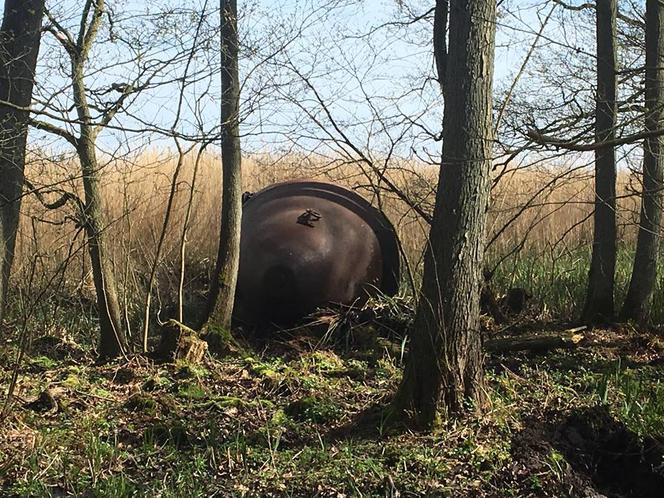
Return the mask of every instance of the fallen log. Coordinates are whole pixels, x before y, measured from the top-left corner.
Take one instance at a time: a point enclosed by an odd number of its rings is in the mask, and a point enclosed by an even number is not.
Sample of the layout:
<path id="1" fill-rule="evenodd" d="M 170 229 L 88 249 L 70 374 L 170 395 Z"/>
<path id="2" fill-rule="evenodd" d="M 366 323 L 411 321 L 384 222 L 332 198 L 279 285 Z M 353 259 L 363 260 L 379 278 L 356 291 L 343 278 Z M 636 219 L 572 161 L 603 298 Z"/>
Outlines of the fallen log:
<path id="1" fill-rule="evenodd" d="M 484 341 L 484 347 L 486 351 L 497 353 L 516 351 L 523 351 L 544 352 L 552 349 L 565 348 L 572 348 L 580 344 L 586 337 L 580 333 L 588 327 L 582 326 L 556 333 L 542 334 L 514 337 L 492 339 Z"/>

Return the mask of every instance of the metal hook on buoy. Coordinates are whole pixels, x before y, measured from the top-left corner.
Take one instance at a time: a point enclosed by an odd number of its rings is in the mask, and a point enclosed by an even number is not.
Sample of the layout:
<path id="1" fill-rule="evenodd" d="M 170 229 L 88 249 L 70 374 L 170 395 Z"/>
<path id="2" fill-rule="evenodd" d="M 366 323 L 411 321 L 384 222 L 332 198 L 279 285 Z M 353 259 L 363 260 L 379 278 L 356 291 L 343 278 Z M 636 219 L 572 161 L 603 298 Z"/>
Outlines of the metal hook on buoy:
<path id="1" fill-rule="evenodd" d="M 323 217 L 320 213 L 312 209 L 308 209 L 297 218 L 297 223 L 310 227 L 314 228 L 314 222 L 318 221 Z"/>

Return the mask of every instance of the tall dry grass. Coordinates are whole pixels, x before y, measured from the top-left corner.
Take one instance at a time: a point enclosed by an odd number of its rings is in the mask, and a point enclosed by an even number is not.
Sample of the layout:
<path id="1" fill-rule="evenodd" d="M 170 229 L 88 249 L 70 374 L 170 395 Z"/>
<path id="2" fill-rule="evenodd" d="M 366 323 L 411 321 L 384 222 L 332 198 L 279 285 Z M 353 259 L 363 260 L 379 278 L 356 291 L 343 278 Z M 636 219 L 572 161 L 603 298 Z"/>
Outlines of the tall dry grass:
<path id="1" fill-rule="evenodd" d="M 569 249 L 592 243 L 592 218 L 594 203 L 594 181 L 592 170 L 586 167 L 541 167 L 532 169 L 516 170 L 501 177 L 492 190 L 489 227 L 489 241 L 493 241 L 491 249 L 495 255 L 503 254 L 522 245 L 526 249 L 541 251 L 564 247 Z M 637 193 L 641 186 L 635 185 L 637 178 L 624 170 L 617 177 L 617 219 L 619 240 L 630 241 L 634 239 L 638 218 L 639 201 Z"/>
<path id="2" fill-rule="evenodd" d="M 509 172 L 501 176 L 493 188 L 488 231 L 490 241 L 489 261 L 496 262 L 509 255 L 502 264 L 508 267 L 515 256 L 524 252 L 559 254 L 590 244 L 592 236 L 592 212 L 593 190 L 591 171 L 586 168 L 539 167 Z M 173 150 L 156 150 L 133 157 L 102 158 L 103 186 L 109 248 L 126 307 L 138 307 L 155 254 L 177 157 Z M 92 278 L 84 243 L 84 235 L 74 222 L 75 209 L 71 204 L 57 210 L 46 209 L 36 196 L 29 194 L 24 198 L 13 280 L 18 288 L 29 285 L 50 286 L 89 299 L 93 297 Z M 376 174 L 359 165 L 290 155 L 278 157 L 258 155 L 244 158 L 244 188 L 251 192 L 278 181 L 296 178 L 312 178 L 330 181 L 355 189 L 383 210 L 395 225 L 406 255 L 414 272 L 419 270 L 428 226 L 414 210 L 392 193 L 385 190 Z M 187 288 L 192 292 L 201 292 L 205 287 L 216 251 L 221 187 L 219 157 L 205 152 L 200 158 L 187 239 L 186 266 Z M 158 299 L 172 301 L 179 277 L 179 245 L 197 154 L 193 151 L 184 156 L 171 218 L 158 270 Z M 59 190 L 81 193 L 76 159 L 33 154 L 27 169 L 27 176 L 49 202 L 59 197 Z M 428 165 L 403 162 L 387 170 L 387 176 L 424 210 L 432 209 L 438 169 Z M 638 204 L 630 194 L 634 189 L 634 178 L 623 172 L 619 180 L 619 219 L 621 240 L 632 240 Z"/>

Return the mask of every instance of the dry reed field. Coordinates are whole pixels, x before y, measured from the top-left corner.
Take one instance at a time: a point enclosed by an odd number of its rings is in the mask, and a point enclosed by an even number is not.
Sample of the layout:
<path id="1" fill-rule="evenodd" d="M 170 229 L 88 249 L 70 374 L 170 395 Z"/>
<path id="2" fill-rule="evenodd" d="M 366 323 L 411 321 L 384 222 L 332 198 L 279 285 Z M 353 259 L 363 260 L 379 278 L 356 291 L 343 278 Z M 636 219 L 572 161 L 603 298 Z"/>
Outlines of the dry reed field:
<path id="1" fill-rule="evenodd" d="M 181 242 L 190 196 L 192 200 L 187 228 L 185 252 L 186 286 L 190 292 L 202 292 L 214 261 L 218 231 L 221 184 L 219 156 L 193 151 L 180 156 L 173 150 L 153 150 L 134 157 L 101 158 L 109 249 L 126 307 L 140 306 L 149 270 L 154 263 L 157 244 L 162 230 L 170 192 L 179 157 L 181 166 L 175 185 L 172 210 L 158 267 L 158 298 L 168 302 L 176 291 L 180 272 Z M 500 271 L 508 276 L 524 255 L 551 260 L 588 246 L 592 233 L 592 171 L 586 168 L 539 167 L 506 172 L 495 180 L 489 222 L 489 262 L 501 262 Z M 83 234 L 74 221 L 75 210 L 72 202 L 57 210 L 48 210 L 35 195 L 27 193 L 23 205 L 14 275 L 17 287 L 66 289 L 71 293 L 91 299 L 94 294 Z M 244 189 L 251 192 L 275 182 L 297 178 L 323 179 L 355 189 L 386 213 L 396 227 L 406 256 L 415 276 L 421 269 L 422 251 L 426 238 L 427 224 L 415 211 L 386 188 L 375 173 L 363 165 L 288 155 L 280 157 L 255 155 L 244 158 Z M 76 159 L 43 157 L 33 153 L 26 175 L 48 203 L 58 199 L 63 191 L 81 193 L 80 181 Z M 427 213 L 432 211 L 438 169 L 430 165 L 402 162 L 392 164 L 385 175 Z M 630 193 L 635 189 L 634 178 L 623 172 L 619 179 L 619 218 L 621 240 L 632 240 L 638 205 Z"/>

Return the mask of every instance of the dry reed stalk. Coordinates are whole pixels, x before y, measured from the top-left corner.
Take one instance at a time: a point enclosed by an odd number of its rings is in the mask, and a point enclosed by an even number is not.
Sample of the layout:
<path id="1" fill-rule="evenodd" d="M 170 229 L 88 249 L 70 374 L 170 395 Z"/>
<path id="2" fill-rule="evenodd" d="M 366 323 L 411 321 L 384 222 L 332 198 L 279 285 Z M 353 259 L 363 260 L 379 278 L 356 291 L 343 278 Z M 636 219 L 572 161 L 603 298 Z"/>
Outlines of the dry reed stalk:
<path id="1" fill-rule="evenodd" d="M 588 217 L 592 209 L 592 178 L 587 168 L 561 175 L 563 167 L 541 167 L 511 172 L 500 179 L 493 191 L 488 234 L 494 234 L 526 204 L 530 205 L 501 235 L 490 248 L 490 255 L 505 254 L 520 244 L 527 233 L 522 249 L 543 251 L 561 242 L 567 247 L 575 247 L 591 241 L 592 227 Z M 172 150 L 147 150 L 138 155 L 102 159 L 104 199 L 110 225 L 111 253 L 117 268 L 125 272 L 124 293 L 137 299 L 142 293 L 158 243 L 177 155 Z M 221 186 L 218 155 L 205 152 L 201 158 L 187 233 L 187 286 L 203 288 L 215 254 Z M 369 185 L 374 177 L 358 165 L 291 154 L 283 156 L 255 155 L 244 158 L 244 190 L 255 191 L 273 182 L 295 178 L 308 178 L 328 180 L 357 190 L 371 201 L 374 194 Z M 29 266 L 34 239 L 47 251 L 41 269 L 44 276 L 56 269 L 66 256 L 77 227 L 65 217 L 74 208 L 66 207 L 57 211 L 48 211 L 31 195 L 25 199 L 17 246 L 15 275 L 18 282 Z M 183 184 L 173 200 L 173 214 L 161 250 L 157 291 L 177 297 L 180 275 L 180 244 L 196 153 L 192 152 L 184 157 L 181 176 Z M 383 191 L 380 196 L 383 209 L 394 224 L 401 238 L 405 254 L 417 267 L 428 230 L 427 224 L 395 195 Z M 429 211 L 432 207 L 438 170 L 433 166 L 404 161 L 393 164 L 388 173 L 390 180 Z M 72 192 L 80 192 L 80 179 L 70 176 L 78 170 L 75 158 L 60 158 L 56 161 L 33 152 L 27 167 L 27 175 L 37 187 L 57 186 Z M 637 199 L 628 196 L 633 180 L 626 172 L 618 176 L 620 240 L 631 240 L 635 232 L 633 224 L 638 208 Z M 64 284 L 90 298 L 92 291 L 91 275 L 86 271 L 85 252 L 80 250 L 70 265 Z M 31 219 L 41 219 L 34 234 Z M 533 199 L 534 194 L 548 183 L 552 184 Z"/>

